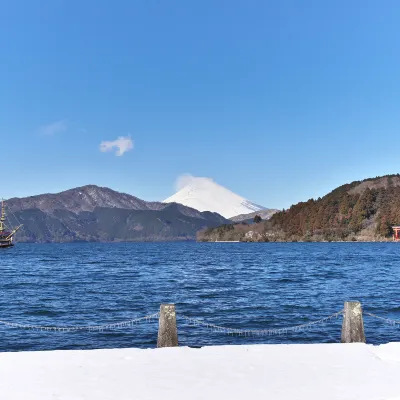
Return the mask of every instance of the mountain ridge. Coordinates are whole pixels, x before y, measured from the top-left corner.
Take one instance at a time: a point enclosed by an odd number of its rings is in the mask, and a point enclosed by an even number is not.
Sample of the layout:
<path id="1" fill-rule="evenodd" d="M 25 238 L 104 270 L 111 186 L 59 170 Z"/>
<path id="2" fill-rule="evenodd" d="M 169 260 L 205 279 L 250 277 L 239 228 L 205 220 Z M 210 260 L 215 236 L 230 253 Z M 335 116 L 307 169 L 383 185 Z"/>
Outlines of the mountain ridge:
<path id="1" fill-rule="evenodd" d="M 43 211 L 51 209 L 67 209 L 70 211 L 91 211 L 97 206 L 133 209 L 161 209 L 163 204 L 155 202 L 147 202 L 127 193 L 118 192 L 109 188 L 90 184 L 62 191 L 57 193 L 48 193 L 20 198 L 11 198 L 7 200 L 7 204 L 12 210 L 37 208 Z"/>
<path id="2" fill-rule="evenodd" d="M 270 219 L 274 214 L 280 211 L 281 210 L 275 209 L 265 209 L 246 214 L 242 214 L 229 218 L 231 221 L 236 222 L 243 222 L 241 221 L 251 222 L 254 218 L 254 217 L 258 215 L 259 216 L 264 220 Z"/>
<path id="3" fill-rule="evenodd" d="M 16 235 L 16 240 L 20 242 L 58 242 L 81 241 L 141 241 L 194 240 L 199 229 L 230 222 L 217 213 L 203 212 L 175 203 L 147 202 L 134 196 L 107 188 L 94 185 L 88 185 L 71 189 L 58 193 L 50 193 L 22 198 L 10 198 L 6 203 L 10 212 L 9 219 L 15 216 L 18 221 L 24 224 L 24 228 Z"/>

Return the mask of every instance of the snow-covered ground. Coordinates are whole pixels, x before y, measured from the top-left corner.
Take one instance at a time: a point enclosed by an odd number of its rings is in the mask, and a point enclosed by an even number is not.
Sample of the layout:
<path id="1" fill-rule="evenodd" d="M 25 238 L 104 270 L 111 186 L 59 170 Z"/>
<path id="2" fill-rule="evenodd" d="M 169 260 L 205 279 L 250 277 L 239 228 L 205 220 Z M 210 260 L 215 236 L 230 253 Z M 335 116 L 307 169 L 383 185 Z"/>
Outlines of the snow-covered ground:
<path id="1" fill-rule="evenodd" d="M 362 344 L 342 344 L 219 346 L 194 349 L 185 347 L 142 350 L 132 349 L 0 353 L 0 398 L 6 400 L 133 400 L 210 400 L 214 399 L 245 400 L 261 399 L 282 400 L 400 400 L 400 343 L 392 343 L 376 347 Z"/>
<path id="2" fill-rule="evenodd" d="M 209 211 L 218 213 L 226 218 L 230 218 L 242 214 L 246 214 L 264 209 L 264 207 L 258 205 L 236 194 L 222 186 L 216 183 L 211 178 L 195 177 L 188 177 L 187 180 L 177 193 L 162 202 L 167 203 L 176 202 L 200 211 Z"/>

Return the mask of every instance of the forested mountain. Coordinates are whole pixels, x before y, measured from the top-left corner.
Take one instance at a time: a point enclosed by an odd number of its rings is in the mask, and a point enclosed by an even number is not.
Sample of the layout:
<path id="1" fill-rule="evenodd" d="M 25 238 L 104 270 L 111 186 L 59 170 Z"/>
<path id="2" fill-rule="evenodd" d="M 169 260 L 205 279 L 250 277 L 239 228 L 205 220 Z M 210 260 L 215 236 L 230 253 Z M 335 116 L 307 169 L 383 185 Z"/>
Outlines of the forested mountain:
<path id="1" fill-rule="evenodd" d="M 175 203 L 167 204 L 156 202 L 147 202 L 130 195 L 114 191 L 110 189 L 90 185 L 55 194 L 47 194 L 23 198 L 16 198 L 6 201 L 9 225 L 16 225 L 17 221 L 25 225 L 16 235 L 16 240 L 20 242 L 58 242 L 81 241 L 154 241 L 177 240 L 191 240 L 195 239 L 197 231 L 205 227 L 213 227 L 229 222 L 219 214 L 208 212 L 200 212 L 191 208 Z"/>
<path id="2" fill-rule="evenodd" d="M 279 212 L 273 215 L 270 220 L 251 225 L 239 224 L 232 226 L 226 225 L 216 228 L 201 231 L 198 235 L 198 240 L 206 240 L 280 241 L 362 241 L 387 240 L 391 238 L 392 232 L 391 226 L 400 224 L 400 174 L 358 181 L 341 186 L 322 198 L 313 199 L 293 205 L 290 209 Z"/>

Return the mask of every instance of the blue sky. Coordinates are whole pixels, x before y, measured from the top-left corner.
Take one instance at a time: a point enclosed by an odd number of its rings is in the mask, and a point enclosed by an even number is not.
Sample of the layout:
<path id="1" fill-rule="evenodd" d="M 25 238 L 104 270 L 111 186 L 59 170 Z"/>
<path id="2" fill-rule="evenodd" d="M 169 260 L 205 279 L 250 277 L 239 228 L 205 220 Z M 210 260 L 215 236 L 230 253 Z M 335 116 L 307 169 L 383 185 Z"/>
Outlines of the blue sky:
<path id="1" fill-rule="evenodd" d="M 233 0 L 171 1 L 7 0 L 0 4 L 0 133 L 3 168 L 0 195 L 6 198 L 52 192 L 92 183 L 127 192 L 147 200 L 161 200 L 173 194 L 175 180 L 184 173 L 208 177 L 259 204 L 280 208 L 323 194 L 346 182 L 400 171 L 400 50 L 400 3 L 396 0 L 375 1 L 367 0 L 319 0 L 241 1 Z M 122 138 L 122 156 L 108 150 L 117 138 Z"/>

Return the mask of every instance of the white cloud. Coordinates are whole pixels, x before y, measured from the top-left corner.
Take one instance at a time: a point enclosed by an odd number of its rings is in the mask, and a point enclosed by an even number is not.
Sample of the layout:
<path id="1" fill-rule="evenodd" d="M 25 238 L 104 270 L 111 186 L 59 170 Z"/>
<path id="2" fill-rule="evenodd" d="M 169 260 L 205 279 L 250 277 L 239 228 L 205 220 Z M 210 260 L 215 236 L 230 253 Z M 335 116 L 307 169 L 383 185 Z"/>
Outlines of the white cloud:
<path id="1" fill-rule="evenodd" d="M 121 136 L 116 139 L 117 140 L 111 141 L 102 141 L 100 144 L 100 151 L 103 152 L 107 152 L 112 151 L 116 148 L 116 153 L 114 153 L 118 156 L 121 156 L 126 152 L 133 149 L 134 145 L 134 144 L 130 136 L 126 136 L 126 137 Z"/>
<path id="2" fill-rule="evenodd" d="M 175 190 L 178 191 L 182 189 L 186 186 L 194 182 L 199 181 L 199 182 L 208 181 L 213 182 L 212 178 L 201 177 L 197 177 L 187 173 L 186 173 L 179 176 L 178 177 L 175 182 Z"/>
<path id="3" fill-rule="evenodd" d="M 61 120 L 45 125 L 41 126 L 39 129 L 39 134 L 46 136 L 52 136 L 59 133 L 63 132 L 67 130 L 67 124 L 65 120 Z"/>
<path id="4" fill-rule="evenodd" d="M 197 179 L 192 175 L 187 173 L 179 176 L 178 177 L 175 182 L 175 190 L 178 191 L 180 190 L 189 184 L 194 180 Z"/>

